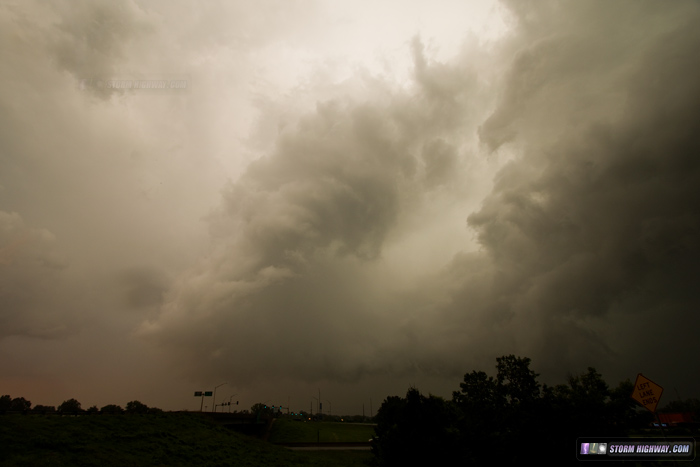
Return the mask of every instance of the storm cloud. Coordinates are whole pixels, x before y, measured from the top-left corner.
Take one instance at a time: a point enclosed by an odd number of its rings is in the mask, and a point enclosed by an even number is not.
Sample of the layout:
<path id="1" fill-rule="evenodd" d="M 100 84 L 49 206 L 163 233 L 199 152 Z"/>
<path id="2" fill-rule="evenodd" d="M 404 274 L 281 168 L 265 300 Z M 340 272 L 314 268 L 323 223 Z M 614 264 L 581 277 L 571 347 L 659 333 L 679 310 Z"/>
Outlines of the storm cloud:
<path id="1" fill-rule="evenodd" d="M 247 350 L 253 356 L 230 367 L 241 379 L 274 374 L 294 374 L 309 378 L 361 378 L 364 373 L 420 371 L 457 376 L 468 366 L 508 351 L 530 355 L 550 373 L 594 363 L 624 375 L 616 360 L 644 362 L 636 342 L 653 339 L 669 345 L 677 339 L 692 340 L 677 324 L 698 303 L 692 287 L 697 275 L 697 139 L 698 71 L 691 58 L 698 43 L 692 20 L 698 12 L 695 5 L 682 3 L 669 10 L 650 3 L 644 12 L 590 2 L 583 5 L 509 5 L 518 27 L 496 50 L 506 71 L 493 85 L 481 84 L 468 54 L 445 63 L 427 63 L 420 38 L 413 41 L 414 83 L 410 91 L 362 102 L 343 100 L 319 102 L 316 110 L 279 135 L 273 153 L 251 165 L 241 179 L 225 188 L 223 205 L 211 221 L 219 247 L 163 308 L 161 317 L 145 329 L 174 347 L 192 350 L 201 368 Z M 510 158 L 493 178 L 493 188 L 476 211 L 464 215 L 480 246 L 479 252 L 460 251 L 441 271 L 416 271 L 411 288 L 392 288 L 391 265 L 381 252 L 402 241 L 409 228 L 405 220 L 431 203 L 431 190 L 441 186 L 454 201 L 470 194 L 447 183 L 454 180 L 464 188 L 483 175 L 464 158 Z M 478 94 L 496 92 L 496 109 L 482 118 L 474 103 L 487 104 Z M 475 131 L 482 145 L 474 152 L 459 154 Z M 633 324 L 655 321 L 653 329 Z"/>
<path id="2" fill-rule="evenodd" d="M 52 311 L 52 300 L 56 297 L 67 298 L 61 291 L 62 272 L 67 266 L 65 260 L 56 250 L 56 238 L 52 233 L 44 229 L 29 228 L 17 213 L 0 212 L 0 243 L 3 247 L 0 251 L 0 282 L 2 286 L 0 290 L 0 319 L 2 323 L 0 334 L 0 338 L 19 335 L 44 338 L 56 338 L 66 335 L 74 325 L 76 316 L 59 314 Z"/>
<path id="3" fill-rule="evenodd" d="M 551 383 L 595 365 L 612 384 L 643 372 L 692 396 L 700 389 L 700 381 L 674 362 L 697 360 L 699 220 L 700 70 L 694 57 L 700 45 L 697 2 L 503 2 L 486 6 L 449 4 L 429 11 L 419 4 L 382 3 L 374 16 L 343 5 L 267 3 L 257 8 L 233 2 L 197 7 L 186 2 L 144 4 L 133 0 L 115 6 L 86 2 L 75 7 L 9 4 L 0 10 L 2 54 L 16 66 L 0 69 L 0 197 L 0 351 L 17 356 L 2 368 L 19 391 L 47 378 L 68 397 L 70 388 L 97 387 L 85 374 L 114 374 L 119 384 L 104 395 L 134 394 L 147 385 L 150 397 L 226 381 L 246 397 L 299 396 L 306 410 L 308 389 L 322 386 L 357 412 L 357 388 L 380 398 L 411 385 L 448 396 L 466 371 L 492 368 L 495 357 L 512 353 L 532 358 L 535 370 Z M 188 89 L 158 94 L 81 85 L 85 79 L 140 79 L 154 77 L 186 77 Z M 58 383 L 38 361 L 44 354 L 59 368 L 73 357 L 75 383 Z M 168 404 L 188 404 L 191 397 L 171 395 Z"/>
<path id="4" fill-rule="evenodd" d="M 656 360 L 656 371 L 663 371 L 665 358 L 657 352 L 659 346 L 679 347 L 679 354 L 695 355 L 688 326 L 696 325 L 697 294 L 693 290 L 698 268 L 698 122 L 690 116 L 697 112 L 700 98 L 696 84 L 700 71 L 691 58 L 700 37 L 691 25 L 698 12 L 697 4 L 681 3 L 668 10 L 655 3 L 645 4 L 648 10 L 606 9 L 594 3 L 576 6 L 571 13 L 577 21 L 559 32 L 551 22 L 568 15 L 547 11 L 531 20 L 530 29 L 550 32 L 515 52 L 498 108 L 480 128 L 481 139 L 494 151 L 503 144 L 517 145 L 520 156 L 501 170 L 481 209 L 468 217 L 501 278 L 498 294 L 506 298 L 505 318 L 539 331 L 526 346 L 543 362 L 552 356 L 580 364 L 594 356 L 596 361 L 646 365 L 645 358 Z M 655 341 L 651 350 L 640 343 Z"/>
<path id="5" fill-rule="evenodd" d="M 455 188 L 455 171 L 462 168 L 461 184 L 479 176 L 479 172 L 468 173 L 465 148 L 473 134 L 459 135 L 474 119 L 476 98 L 469 100 L 480 91 L 473 70 L 467 66 L 437 68 L 436 77 L 426 64 L 422 43 L 416 38 L 412 44 L 420 77 L 410 90 L 382 96 L 389 84 L 365 76 L 359 86 L 339 86 L 339 93 L 352 88 L 345 97 L 318 103 L 315 111 L 304 115 L 280 133 L 271 154 L 252 163 L 240 179 L 224 187 L 222 204 L 209 218 L 213 246 L 209 255 L 171 291 L 158 319 L 144 325 L 143 332 L 190 356 L 202 369 L 219 367 L 230 355 L 249 354 L 245 361 L 237 360 L 230 369 L 243 379 L 277 374 L 298 375 L 313 379 L 356 379 L 366 372 L 385 371 L 390 367 L 402 368 L 409 362 L 392 362 L 397 338 L 393 323 L 404 314 L 395 308 L 390 271 L 384 251 L 401 240 L 417 212 L 430 209 L 430 197 L 446 193 L 469 193 L 469 189 Z M 449 92 L 435 92 L 435 86 L 450 86 Z"/>

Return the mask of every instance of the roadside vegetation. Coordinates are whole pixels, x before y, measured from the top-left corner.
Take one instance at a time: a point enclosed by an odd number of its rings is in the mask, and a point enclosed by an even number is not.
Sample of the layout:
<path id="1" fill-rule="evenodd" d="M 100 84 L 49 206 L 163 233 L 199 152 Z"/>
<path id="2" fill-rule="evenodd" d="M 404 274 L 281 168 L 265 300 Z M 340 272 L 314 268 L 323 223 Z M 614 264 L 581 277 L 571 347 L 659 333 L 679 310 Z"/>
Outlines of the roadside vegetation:
<path id="1" fill-rule="evenodd" d="M 385 399 L 374 418 L 375 424 L 332 421 L 320 421 L 301 413 L 292 417 L 274 413 L 264 404 L 254 404 L 249 416 L 275 420 L 267 434 L 267 441 L 240 433 L 226 427 L 207 414 L 184 412 L 165 412 L 133 400 L 124 407 L 113 405 L 83 409 L 77 400 L 69 399 L 57 407 L 32 404 L 23 397 L 0 396 L 0 465 L 6 466 L 298 466 L 357 467 L 367 465 L 383 467 L 423 465 L 513 465 L 532 460 L 537 464 L 578 464 L 574 450 L 576 438 L 589 436 L 620 437 L 699 436 L 700 402 L 696 399 L 669 402 L 660 412 L 682 412 L 693 420 L 664 432 L 652 427 L 654 417 L 631 398 L 634 386 L 628 379 L 611 388 L 593 367 L 583 374 L 570 376 L 565 384 L 550 386 L 538 383 L 538 375 L 530 369 L 530 359 L 510 355 L 497 358 L 495 377 L 479 370 L 467 373 L 450 399 L 422 393 L 417 388 L 409 388 L 405 397 L 390 396 Z M 292 451 L 274 444 L 297 443 L 367 443 L 371 437 L 371 451 Z M 700 465 L 697 458 L 686 465 Z"/>
<path id="2" fill-rule="evenodd" d="M 575 445 L 577 437 L 593 436 L 610 437 L 641 436 L 662 436 L 661 431 L 649 429 L 654 417 L 631 398 L 634 386 L 628 379 L 612 389 L 593 367 L 579 376 L 570 376 L 567 383 L 554 386 L 541 385 L 537 380 L 538 375 L 529 368 L 530 359 L 509 355 L 497 359 L 495 378 L 480 370 L 467 373 L 450 400 L 430 394 L 426 396 L 411 387 L 405 397 L 393 396 L 386 398 L 376 416 L 377 438 L 372 447 L 378 465 L 386 467 L 412 465 L 518 465 L 533 461 L 537 464 L 550 463 L 577 465 Z M 669 436 L 698 436 L 697 427 L 667 429 Z M 675 403 L 674 408 L 678 409 L 689 405 Z"/>
<path id="3" fill-rule="evenodd" d="M 76 415 L 6 414 L 0 417 L 0 466 L 64 466 L 68 467 L 97 466 L 301 466 L 331 466 L 346 467 L 363 465 L 371 456 L 371 452 L 295 452 L 225 428 L 196 413 L 163 412 L 156 414 Z"/>

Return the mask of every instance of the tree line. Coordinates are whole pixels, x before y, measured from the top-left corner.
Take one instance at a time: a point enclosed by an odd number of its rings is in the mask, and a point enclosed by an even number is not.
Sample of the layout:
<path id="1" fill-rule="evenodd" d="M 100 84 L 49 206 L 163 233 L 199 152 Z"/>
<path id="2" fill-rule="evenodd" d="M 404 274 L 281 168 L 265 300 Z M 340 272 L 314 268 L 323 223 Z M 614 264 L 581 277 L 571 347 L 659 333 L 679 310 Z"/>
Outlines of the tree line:
<path id="1" fill-rule="evenodd" d="M 458 391 L 453 391 L 451 401 L 431 394 L 426 397 L 415 388 L 410 388 L 405 397 L 391 396 L 384 401 L 376 416 L 376 434 L 372 448 L 379 466 L 432 465 L 480 465 L 513 464 L 518 461 L 542 458 L 576 461 L 574 450 L 576 439 L 583 436 L 627 437 L 632 431 L 648 427 L 653 420 L 653 415 L 639 406 L 631 397 L 634 387 L 630 380 L 623 381 L 612 389 L 594 368 L 589 367 L 586 373 L 568 378 L 567 384 L 548 386 L 537 381 L 538 374 L 530 369 L 531 359 L 508 355 L 497 359 L 495 378 L 480 370 L 465 374 Z M 699 402 L 695 399 L 684 403 L 676 403 L 673 408 L 693 406 Z"/>
<path id="2" fill-rule="evenodd" d="M 57 414 L 65 415 L 90 414 L 142 414 L 163 413 L 161 409 L 154 407 L 150 407 L 136 400 L 128 402 L 125 408 L 114 404 L 110 404 L 103 407 L 101 409 L 94 405 L 86 409 L 82 409 L 81 403 L 75 399 L 71 398 L 61 403 L 58 407 L 41 405 L 32 406 L 31 402 L 22 397 L 13 398 L 9 395 L 0 396 L 0 414 L 12 413 Z"/>

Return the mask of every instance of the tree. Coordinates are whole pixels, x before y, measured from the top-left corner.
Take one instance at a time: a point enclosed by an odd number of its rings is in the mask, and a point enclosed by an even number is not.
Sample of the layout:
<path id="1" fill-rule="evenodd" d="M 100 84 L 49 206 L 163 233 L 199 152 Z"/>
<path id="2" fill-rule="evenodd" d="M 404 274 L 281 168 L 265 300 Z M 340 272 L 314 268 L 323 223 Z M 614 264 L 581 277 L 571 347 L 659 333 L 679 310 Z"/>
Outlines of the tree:
<path id="1" fill-rule="evenodd" d="M 453 400 L 463 411 L 465 415 L 472 419 L 469 423 L 475 423 L 479 430 L 484 430 L 484 425 L 494 420 L 494 418 L 504 405 L 502 394 L 499 390 L 497 381 L 482 371 L 473 371 L 464 375 L 463 381 L 460 385 L 460 391 L 453 392 Z"/>
<path id="2" fill-rule="evenodd" d="M 144 414 L 148 413 L 148 406 L 138 401 L 134 400 L 127 403 L 126 408 L 126 413 L 137 414 Z"/>
<path id="3" fill-rule="evenodd" d="M 12 399 L 10 395 L 4 395 L 0 397 L 0 413 L 3 413 L 9 410 L 10 410 Z"/>
<path id="4" fill-rule="evenodd" d="M 256 403 L 251 407 L 250 411 L 255 414 L 266 415 L 272 414 L 272 408 L 263 403 Z"/>
<path id="5" fill-rule="evenodd" d="M 459 391 L 453 392 L 452 401 L 447 402 L 436 396 L 423 396 L 414 388 L 410 388 L 405 398 L 393 396 L 386 399 L 377 413 L 376 439 L 372 449 L 379 464 L 383 466 L 432 464 L 437 465 L 514 465 L 532 457 L 533 450 L 540 446 L 547 446 L 547 453 L 554 459 L 569 459 L 577 463 L 570 449 L 577 438 L 583 436 L 627 436 L 631 429 L 643 426 L 648 415 L 636 409 L 630 395 L 634 386 L 628 379 L 612 390 L 594 368 L 588 368 L 586 373 L 568 378 L 568 383 L 553 386 L 541 385 L 537 380 L 538 374 L 529 368 L 531 359 L 508 355 L 497 359 L 495 378 L 482 371 L 473 371 L 464 375 Z"/>
<path id="6" fill-rule="evenodd" d="M 611 413 L 611 422 L 616 432 L 627 434 L 630 430 L 637 429 L 648 426 L 654 419 L 653 414 L 645 409 L 641 409 L 635 400 L 630 397 L 634 390 L 634 384 L 629 378 L 619 383 L 618 387 L 610 390 L 610 399 L 608 403 Z"/>
<path id="7" fill-rule="evenodd" d="M 372 450 L 382 466 L 428 465 L 448 465 L 454 462 L 458 439 L 456 427 L 458 416 L 455 406 L 452 402 L 431 394 L 426 397 L 414 388 L 409 388 L 405 398 L 393 396 L 387 398 L 380 407 L 376 415 L 377 426 L 375 430 L 376 435 Z"/>
<path id="8" fill-rule="evenodd" d="M 35 413 L 42 414 L 53 413 L 57 412 L 55 406 L 36 405 L 36 406 L 32 408 L 32 412 Z"/>
<path id="9" fill-rule="evenodd" d="M 30 410 L 31 406 L 31 402 L 21 397 L 17 398 L 13 398 L 10 404 L 10 411 L 16 412 L 20 412 L 25 413 Z"/>
<path id="10" fill-rule="evenodd" d="M 398 396 L 389 396 L 384 401 L 379 408 L 375 417 L 376 424 L 375 431 L 375 436 L 373 437 L 372 452 L 379 461 L 382 466 L 400 465 L 405 459 L 406 455 L 404 451 L 409 440 L 404 439 L 401 431 L 406 422 L 405 415 L 407 400 Z"/>
<path id="11" fill-rule="evenodd" d="M 526 444 L 532 442 L 532 434 L 541 430 L 537 425 L 537 406 L 540 396 L 540 386 L 537 380 L 537 374 L 529 368 L 531 359 L 508 355 L 496 359 L 497 376 L 493 378 L 482 371 L 473 371 L 465 375 L 459 392 L 453 392 L 453 400 L 461 412 L 458 427 L 461 443 L 460 457 L 463 463 L 484 463 L 487 458 L 496 459 L 502 462 L 514 462 L 513 453 L 527 450 Z M 510 446 L 506 451 L 498 446 Z"/>
<path id="12" fill-rule="evenodd" d="M 540 386 L 536 379 L 539 375 L 528 368 L 531 362 L 530 358 L 523 358 L 509 355 L 497 358 L 497 385 L 499 393 L 505 400 L 507 404 L 513 406 L 523 404 L 530 404 L 540 397 Z"/>
<path id="13" fill-rule="evenodd" d="M 622 381 L 617 388 L 611 390 L 600 374 L 593 368 L 589 367 L 586 373 L 568 377 L 568 385 L 561 384 L 553 387 L 544 387 L 540 406 L 538 412 L 541 429 L 539 438 L 552 447 L 552 454 L 558 458 L 570 455 L 565 445 L 578 437 L 595 433 L 599 436 L 620 437 L 627 436 L 630 430 L 644 426 L 648 414 L 637 412 L 634 401 L 630 396 L 634 387 L 630 380 Z"/>
<path id="14" fill-rule="evenodd" d="M 101 408 L 100 411 L 103 414 L 120 414 L 124 412 L 124 410 L 121 406 L 113 404 L 109 404 Z"/>
<path id="15" fill-rule="evenodd" d="M 58 408 L 58 412 L 65 414 L 76 414 L 81 412 L 81 404 L 76 399 L 70 398 L 72 399 L 67 400 L 60 404 Z"/>
<path id="16" fill-rule="evenodd" d="M 570 388 L 569 397 L 571 405 L 574 409 L 571 415 L 571 422 L 576 426 L 585 431 L 592 430 L 599 432 L 608 429 L 608 410 L 607 403 L 610 399 L 610 392 L 607 384 L 599 373 L 594 368 L 589 367 L 586 373 L 576 376 L 569 376 L 569 384 Z"/>

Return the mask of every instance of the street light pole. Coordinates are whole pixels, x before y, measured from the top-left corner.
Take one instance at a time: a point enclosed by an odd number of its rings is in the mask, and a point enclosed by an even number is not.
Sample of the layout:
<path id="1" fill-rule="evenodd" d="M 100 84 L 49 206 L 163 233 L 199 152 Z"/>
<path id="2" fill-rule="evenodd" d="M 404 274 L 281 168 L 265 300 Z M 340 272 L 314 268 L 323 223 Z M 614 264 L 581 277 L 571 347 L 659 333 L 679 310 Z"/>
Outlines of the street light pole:
<path id="1" fill-rule="evenodd" d="M 312 398 L 317 400 L 317 403 L 320 407 L 320 400 L 313 396 L 311 396 Z M 318 413 L 321 411 L 317 410 L 317 416 L 321 414 Z M 312 414 L 313 416 L 313 413 Z"/>
<path id="2" fill-rule="evenodd" d="M 221 384 L 215 387 L 213 397 L 213 410 L 215 413 L 216 409 L 215 401 L 216 395 L 216 390 L 217 388 L 226 384 L 228 383 L 221 383 Z"/>

